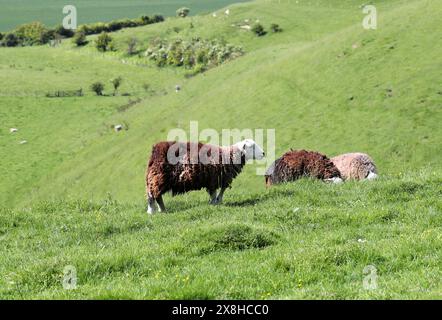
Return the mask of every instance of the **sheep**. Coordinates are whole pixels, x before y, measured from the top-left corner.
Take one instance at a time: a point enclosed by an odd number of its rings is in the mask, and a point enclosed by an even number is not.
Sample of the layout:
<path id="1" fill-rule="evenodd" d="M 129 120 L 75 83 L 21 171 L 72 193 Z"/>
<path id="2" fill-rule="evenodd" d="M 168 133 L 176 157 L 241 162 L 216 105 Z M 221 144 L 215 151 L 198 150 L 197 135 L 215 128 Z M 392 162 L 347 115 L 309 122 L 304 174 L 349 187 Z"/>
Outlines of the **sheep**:
<path id="1" fill-rule="evenodd" d="M 344 180 L 372 180 L 378 178 L 377 168 L 374 162 L 370 156 L 366 154 L 362 153 L 348 153 L 331 158 L 331 160 L 338 169 L 340 171 L 341 175 Z"/>
<path id="2" fill-rule="evenodd" d="M 248 139 L 228 147 L 220 147 L 207 144 L 188 142 L 161 142 L 153 146 L 152 152 L 146 172 L 146 182 L 147 212 L 151 214 L 155 213 L 157 203 L 161 213 L 166 210 L 162 197 L 165 193 L 171 191 L 173 196 L 196 190 L 206 189 L 210 196 L 210 204 L 215 205 L 222 203 L 224 192 L 230 187 L 233 180 L 242 170 L 246 162 L 253 159 L 262 160 L 266 153 L 252 140 Z M 217 189 L 221 190 L 217 196 Z"/>
<path id="3" fill-rule="evenodd" d="M 339 171 L 330 160 L 324 155 L 317 152 L 302 150 L 295 151 L 291 150 L 275 161 L 268 169 L 265 175 L 265 179 L 267 187 L 276 184 L 294 181 L 306 176 L 336 183 L 342 182 L 341 176 Z"/>
<path id="4" fill-rule="evenodd" d="M 14 133 L 18 132 L 18 129 L 16 128 L 10 128 L 10 133 Z"/>

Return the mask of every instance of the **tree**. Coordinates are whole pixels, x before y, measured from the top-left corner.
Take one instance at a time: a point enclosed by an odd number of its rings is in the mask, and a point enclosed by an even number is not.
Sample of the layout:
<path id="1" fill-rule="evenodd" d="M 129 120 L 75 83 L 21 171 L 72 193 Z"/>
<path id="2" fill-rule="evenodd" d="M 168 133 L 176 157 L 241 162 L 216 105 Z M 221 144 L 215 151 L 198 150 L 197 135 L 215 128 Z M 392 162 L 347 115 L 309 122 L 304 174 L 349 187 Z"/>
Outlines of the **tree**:
<path id="1" fill-rule="evenodd" d="M 280 26 L 278 24 L 272 23 L 270 28 L 273 33 L 275 33 L 282 32 L 282 28 L 280 28 Z"/>
<path id="2" fill-rule="evenodd" d="M 184 18 L 188 16 L 190 12 L 190 9 L 185 7 L 183 7 L 181 8 L 176 11 L 176 15 L 179 17 L 180 17 Z"/>
<path id="3" fill-rule="evenodd" d="M 254 24 L 251 30 L 258 36 L 262 36 L 266 34 L 267 33 L 264 28 L 260 23 L 255 23 L 257 24 Z"/>
<path id="4" fill-rule="evenodd" d="M 9 33 L 4 37 L 3 44 L 4 46 L 9 47 L 14 47 L 19 45 L 19 40 L 17 36 L 13 33 Z"/>
<path id="5" fill-rule="evenodd" d="M 112 37 L 107 34 L 109 33 L 103 32 L 98 36 L 98 37 L 96 41 L 96 46 L 99 51 L 104 52 L 108 51 L 111 47 L 112 41 Z"/>
<path id="6" fill-rule="evenodd" d="M 103 94 L 104 88 L 105 88 L 103 83 L 99 82 L 96 82 L 91 85 L 91 90 L 95 92 L 97 96 L 102 96 Z"/>
<path id="7" fill-rule="evenodd" d="M 132 38 L 128 41 L 128 45 L 127 52 L 130 56 L 131 55 L 135 54 L 137 51 L 137 46 L 138 42 L 136 38 Z"/>
<path id="8" fill-rule="evenodd" d="M 75 34 L 75 32 L 74 31 L 70 29 L 66 29 L 62 26 L 59 26 L 55 28 L 55 32 L 61 36 L 65 38 L 70 38 L 74 36 Z"/>
<path id="9" fill-rule="evenodd" d="M 38 22 L 33 22 L 31 23 L 25 24 L 18 27 L 14 32 L 18 39 L 25 45 L 37 45 L 44 44 L 48 39 L 44 37 L 48 30 L 42 23 Z"/>
<path id="10" fill-rule="evenodd" d="M 76 32 L 75 37 L 74 35 L 73 42 L 78 46 L 83 46 L 87 44 L 88 42 L 86 36 L 86 34 L 84 32 L 80 31 L 81 32 Z"/>
<path id="11" fill-rule="evenodd" d="M 143 25 L 146 25 L 152 23 L 152 21 L 149 16 L 142 16 L 140 19 Z"/>
<path id="12" fill-rule="evenodd" d="M 114 92 L 113 95 L 115 96 L 118 89 L 121 85 L 123 80 L 121 76 L 118 77 L 113 79 L 112 78 L 111 82 L 114 88 Z"/>

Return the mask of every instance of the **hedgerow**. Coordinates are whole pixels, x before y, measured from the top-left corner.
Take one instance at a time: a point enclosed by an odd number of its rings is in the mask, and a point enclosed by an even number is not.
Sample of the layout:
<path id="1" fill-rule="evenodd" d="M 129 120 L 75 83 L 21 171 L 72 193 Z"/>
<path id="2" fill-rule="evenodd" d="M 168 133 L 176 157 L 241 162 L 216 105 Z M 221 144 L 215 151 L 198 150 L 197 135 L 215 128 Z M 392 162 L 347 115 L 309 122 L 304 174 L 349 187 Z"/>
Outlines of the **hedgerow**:
<path id="1" fill-rule="evenodd" d="M 99 34 L 103 32 L 114 32 L 126 28 L 137 27 L 164 21 L 164 17 L 161 15 L 155 15 L 151 17 L 147 16 L 143 16 L 137 19 L 128 19 L 118 20 L 107 23 L 98 23 L 81 25 L 75 33 L 73 30 L 66 29 L 62 26 L 59 26 L 53 29 L 48 28 L 40 22 L 33 22 L 19 26 L 18 28 L 0 37 L 0 46 L 14 47 L 17 46 L 30 46 L 46 44 L 53 40 L 61 38 L 71 38 L 78 34 L 90 35 L 95 34 Z M 85 45 L 84 40 L 80 45 Z"/>

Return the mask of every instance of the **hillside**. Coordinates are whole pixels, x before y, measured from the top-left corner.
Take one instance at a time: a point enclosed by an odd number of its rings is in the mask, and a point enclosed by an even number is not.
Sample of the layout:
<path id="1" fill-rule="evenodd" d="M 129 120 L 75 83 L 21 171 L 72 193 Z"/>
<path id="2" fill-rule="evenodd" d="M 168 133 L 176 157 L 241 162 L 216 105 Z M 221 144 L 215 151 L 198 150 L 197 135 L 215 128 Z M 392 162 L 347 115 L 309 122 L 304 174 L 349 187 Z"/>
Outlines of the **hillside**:
<path id="1" fill-rule="evenodd" d="M 442 116 L 440 25 L 438 17 L 442 4 L 434 1 L 374 1 L 379 13 L 378 30 L 363 30 L 361 6 L 352 1 L 301 1 L 286 3 L 263 1 L 231 5 L 229 17 L 205 15 L 184 19 L 168 19 L 163 23 L 113 33 L 118 51 L 100 54 L 91 43 L 80 50 L 67 40 L 59 47 L 0 48 L 0 173 L 0 239 L 6 250 L 0 261 L 1 280 L 0 297 L 85 298 L 438 298 L 442 296 L 440 261 L 441 246 Z M 262 177 L 255 175 L 256 164 L 248 166 L 226 194 L 224 206 L 208 207 L 205 191 L 165 200 L 171 213 L 148 218 L 144 212 L 144 171 L 152 143 L 165 139 L 172 128 L 188 129 L 190 121 L 199 121 L 199 128 L 263 128 L 276 130 L 276 156 L 291 148 L 318 150 L 330 156 L 351 151 L 365 151 L 375 158 L 382 178 L 372 183 L 349 183 L 335 187 L 308 180 L 266 191 Z M 142 53 L 154 39 L 190 38 L 219 39 L 243 47 L 246 55 L 189 79 L 182 68 L 159 68 L 142 56 L 127 57 L 127 40 L 137 38 Z M 233 26 L 247 19 L 260 21 L 266 28 L 276 22 L 284 31 L 259 37 Z M 109 79 L 120 75 L 124 81 L 118 96 L 95 97 L 88 89 L 93 82 L 102 80 L 111 94 Z M 77 266 L 81 287 L 71 293 L 58 286 L 64 265 Z M 368 292 L 361 289 L 363 267 L 373 264 L 379 269 L 380 290 Z M 48 91 L 85 89 L 85 97 L 46 98 Z M 127 130 L 117 133 L 111 127 L 122 123 Z M 19 128 L 17 134 L 9 134 L 9 128 Z M 183 90 L 175 93 L 177 83 Z"/>

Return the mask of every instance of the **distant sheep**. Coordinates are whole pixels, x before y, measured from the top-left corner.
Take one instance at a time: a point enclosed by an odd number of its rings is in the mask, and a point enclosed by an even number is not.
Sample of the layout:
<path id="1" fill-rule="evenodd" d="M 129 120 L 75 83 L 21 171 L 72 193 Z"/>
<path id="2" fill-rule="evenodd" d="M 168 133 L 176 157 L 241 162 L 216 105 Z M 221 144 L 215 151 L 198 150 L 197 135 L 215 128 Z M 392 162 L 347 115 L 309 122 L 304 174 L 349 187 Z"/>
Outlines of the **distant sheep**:
<path id="1" fill-rule="evenodd" d="M 152 154 L 148 166 L 146 174 L 146 186 L 148 206 L 148 213 L 152 215 L 156 210 L 157 203 L 161 212 L 165 212 L 165 208 L 162 195 L 171 190 L 173 196 L 195 190 L 206 189 L 210 196 L 210 204 L 221 204 L 225 190 L 230 187 L 233 180 L 242 170 L 246 162 L 253 159 L 261 159 L 265 156 L 263 150 L 252 140 L 245 140 L 229 147 L 221 147 L 199 143 L 161 142 L 153 146 Z M 217 189 L 221 189 L 218 195 Z"/>
<path id="2" fill-rule="evenodd" d="M 331 161 L 324 155 L 317 152 L 313 152 L 304 150 L 296 151 L 293 150 L 286 153 L 272 164 L 265 174 L 266 185 L 270 186 L 274 184 L 278 184 L 297 180 L 303 177 L 310 177 L 326 181 L 331 181 L 337 183 L 342 182 L 341 176 L 339 171 Z"/>
<path id="3" fill-rule="evenodd" d="M 376 179 L 378 175 L 377 172 L 377 168 L 374 162 L 370 156 L 366 154 L 362 153 L 348 153 L 330 159 L 339 170 L 343 179 L 346 180 L 362 180 L 366 179 L 369 180 Z"/>
<path id="4" fill-rule="evenodd" d="M 10 133 L 14 133 L 18 132 L 18 129 L 16 128 L 10 128 Z"/>

